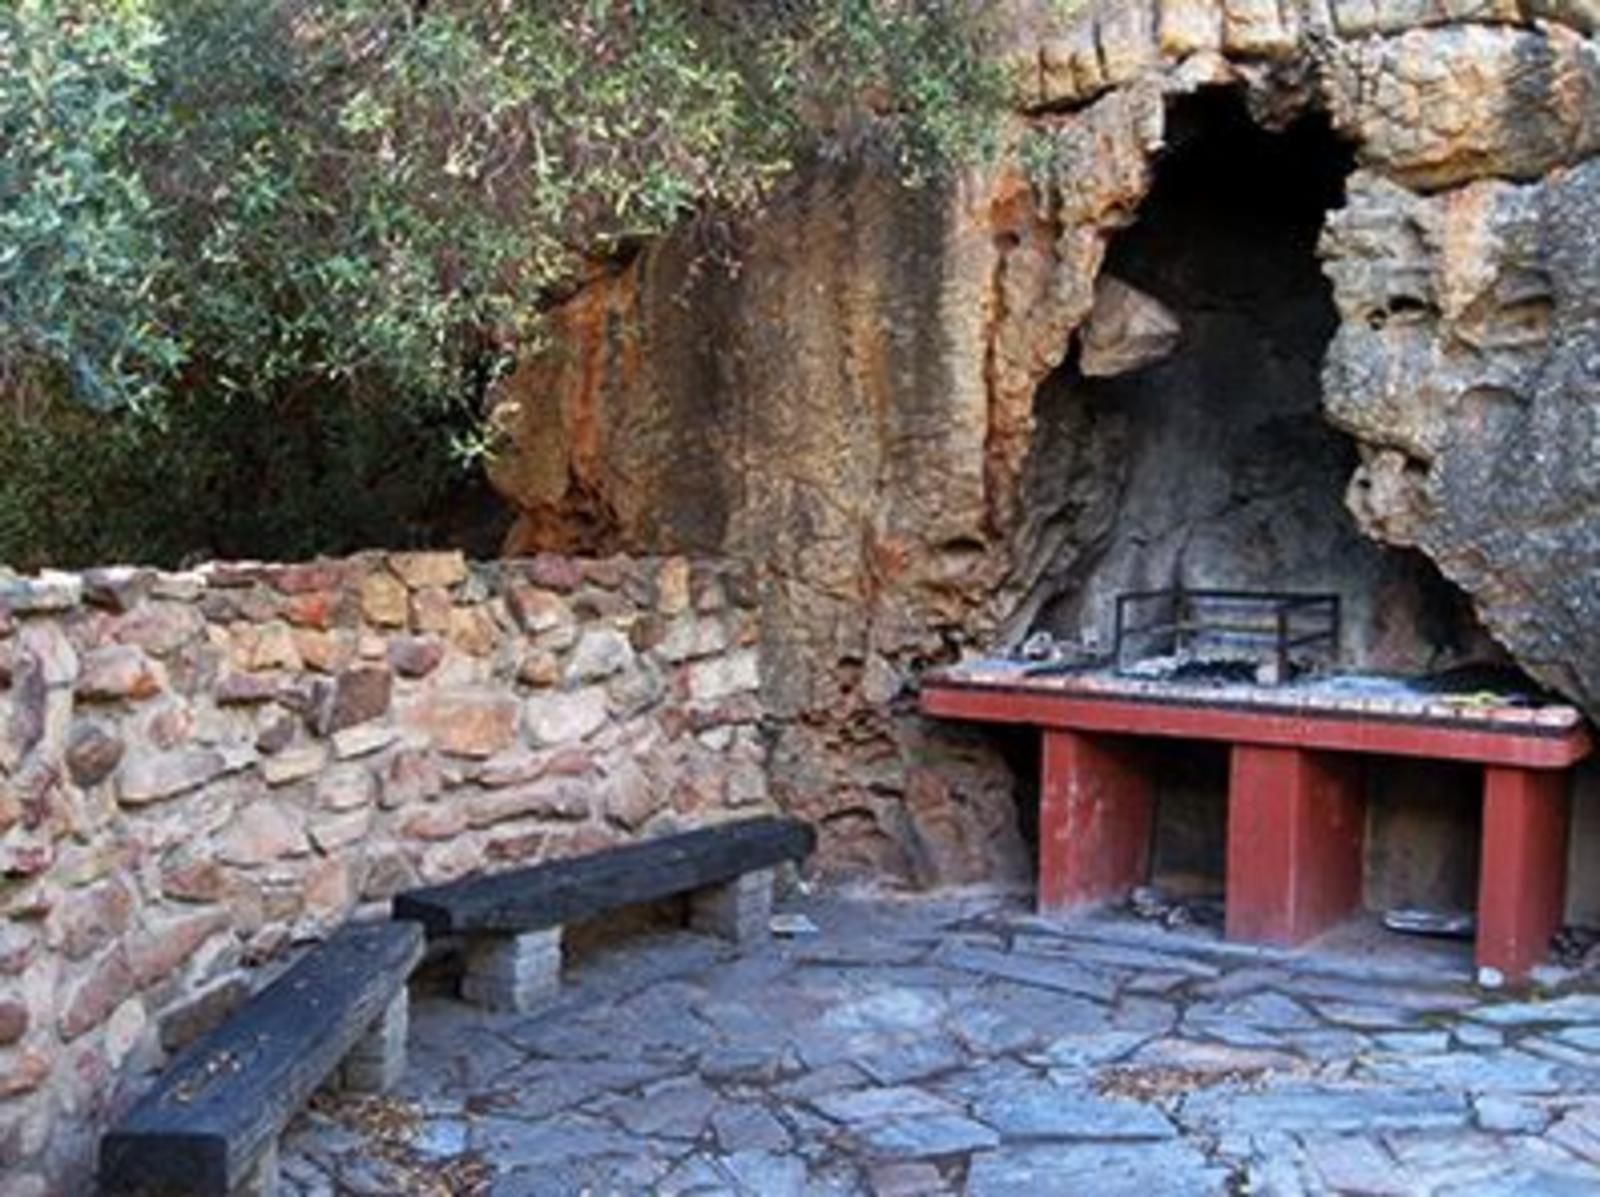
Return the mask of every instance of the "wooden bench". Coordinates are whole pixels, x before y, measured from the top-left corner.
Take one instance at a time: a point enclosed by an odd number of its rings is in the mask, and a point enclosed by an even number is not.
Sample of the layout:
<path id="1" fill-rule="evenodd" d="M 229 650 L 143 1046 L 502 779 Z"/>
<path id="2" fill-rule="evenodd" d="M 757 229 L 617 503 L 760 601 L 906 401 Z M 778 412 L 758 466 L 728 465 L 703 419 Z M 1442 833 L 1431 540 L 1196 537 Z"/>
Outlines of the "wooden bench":
<path id="1" fill-rule="evenodd" d="M 765 817 L 728 823 L 505 872 L 402 893 L 392 901 L 395 919 L 419 921 L 430 935 L 460 935 L 465 938 L 466 964 L 461 986 L 463 998 L 492 1009 L 530 1011 L 559 987 L 562 926 L 632 905 L 689 893 L 691 926 L 743 943 L 765 936 L 770 918 L 773 869 L 784 861 L 800 861 L 814 849 L 816 835 L 808 825 L 793 819 Z"/>
<path id="2" fill-rule="evenodd" d="M 102 1140 L 98 1170 L 104 1192 L 132 1197 L 248 1197 L 272 1193 L 276 1177 L 277 1140 L 287 1122 L 325 1080 L 335 1076 L 346 1088 L 371 1093 L 389 1088 L 403 1069 L 407 1018 L 406 979 L 422 955 L 424 935 L 415 923 L 352 923 L 315 948 L 217 1028 L 181 1053 L 156 1084 Z"/>

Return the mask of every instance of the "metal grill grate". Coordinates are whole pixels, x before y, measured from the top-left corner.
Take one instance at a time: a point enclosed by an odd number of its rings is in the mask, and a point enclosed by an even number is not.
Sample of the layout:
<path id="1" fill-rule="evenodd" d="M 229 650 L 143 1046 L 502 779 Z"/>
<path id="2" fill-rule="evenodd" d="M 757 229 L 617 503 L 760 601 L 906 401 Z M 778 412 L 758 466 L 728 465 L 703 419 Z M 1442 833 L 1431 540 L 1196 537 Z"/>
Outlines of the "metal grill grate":
<path id="1" fill-rule="evenodd" d="M 1295 649 L 1325 648 L 1329 665 L 1336 662 L 1340 652 L 1341 600 L 1338 594 L 1174 588 L 1122 593 L 1115 599 L 1114 668 L 1123 672 L 1134 661 L 1165 653 L 1183 662 L 1209 654 L 1222 658 L 1228 651 L 1274 668 L 1277 682 L 1289 680 Z"/>

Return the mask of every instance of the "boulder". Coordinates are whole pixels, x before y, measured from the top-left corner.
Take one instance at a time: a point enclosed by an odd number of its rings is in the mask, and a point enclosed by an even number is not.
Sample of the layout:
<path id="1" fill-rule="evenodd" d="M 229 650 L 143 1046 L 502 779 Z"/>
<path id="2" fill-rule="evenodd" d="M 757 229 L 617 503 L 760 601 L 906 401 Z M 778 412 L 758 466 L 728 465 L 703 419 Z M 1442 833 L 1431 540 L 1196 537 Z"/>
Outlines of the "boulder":
<path id="1" fill-rule="evenodd" d="M 1103 275 L 1096 283 L 1094 305 L 1080 335 L 1081 340 L 1080 369 L 1086 377 L 1112 377 L 1137 370 L 1167 358 L 1176 348 L 1182 336 L 1181 324 L 1173 313 L 1153 297 L 1109 275 Z"/>

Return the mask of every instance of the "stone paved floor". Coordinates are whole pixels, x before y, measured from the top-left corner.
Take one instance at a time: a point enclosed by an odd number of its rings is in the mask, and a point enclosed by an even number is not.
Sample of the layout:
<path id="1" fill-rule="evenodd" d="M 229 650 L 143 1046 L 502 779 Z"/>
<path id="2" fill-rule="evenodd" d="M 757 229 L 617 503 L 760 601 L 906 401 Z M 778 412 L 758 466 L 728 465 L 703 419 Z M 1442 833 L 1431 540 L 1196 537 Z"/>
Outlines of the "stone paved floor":
<path id="1" fill-rule="evenodd" d="M 299 1121 L 282 1149 L 287 1193 L 534 1195 L 634 1193 L 1092 1195 L 1363 1193 L 1367 1194 L 1600 1195 L 1600 992 L 1526 1000 L 1482 996 L 1432 969 L 1238 948 L 1113 917 L 1054 927 L 1007 903 L 812 900 L 800 904 L 822 931 L 740 956 L 720 943 L 678 932 L 631 938 L 577 963 L 559 1003 L 537 1016 L 487 1016 L 441 996 L 414 1003 L 409 1073 L 395 1099 L 324 1101 Z"/>

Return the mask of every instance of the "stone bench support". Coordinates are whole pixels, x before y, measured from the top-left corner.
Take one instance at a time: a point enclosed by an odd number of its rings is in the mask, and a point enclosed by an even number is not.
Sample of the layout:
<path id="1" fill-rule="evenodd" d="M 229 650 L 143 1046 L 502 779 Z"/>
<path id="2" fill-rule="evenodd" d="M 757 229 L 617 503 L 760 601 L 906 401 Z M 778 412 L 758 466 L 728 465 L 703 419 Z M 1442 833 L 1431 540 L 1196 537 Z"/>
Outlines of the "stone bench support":
<path id="1" fill-rule="evenodd" d="M 764 942 L 769 938 L 775 874 L 771 868 L 745 874 L 727 883 L 696 890 L 690 896 L 690 928 L 716 936 L 740 945 L 749 946 Z"/>
<path id="2" fill-rule="evenodd" d="M 460 988 L 462 998 L 470 1003 L 495 1011 L 525 1013 L 535 1011 L 559 992 L 563 933 L 561 926 L 517 934 L 479 934 L 467 936 L 466 960 Z"/>
<path id="3" fill-rule="evenodd" d="M 403 988 L 397 992 L 367 1031 L 354 1045 L 341 1063 L 338 1077 L 341 1087 L 352 1092 L 374 1094 L 388 1092 L 398 1083 L 406 1065 L 406 1048 L 409 1026 L 409 992 Z"/>

